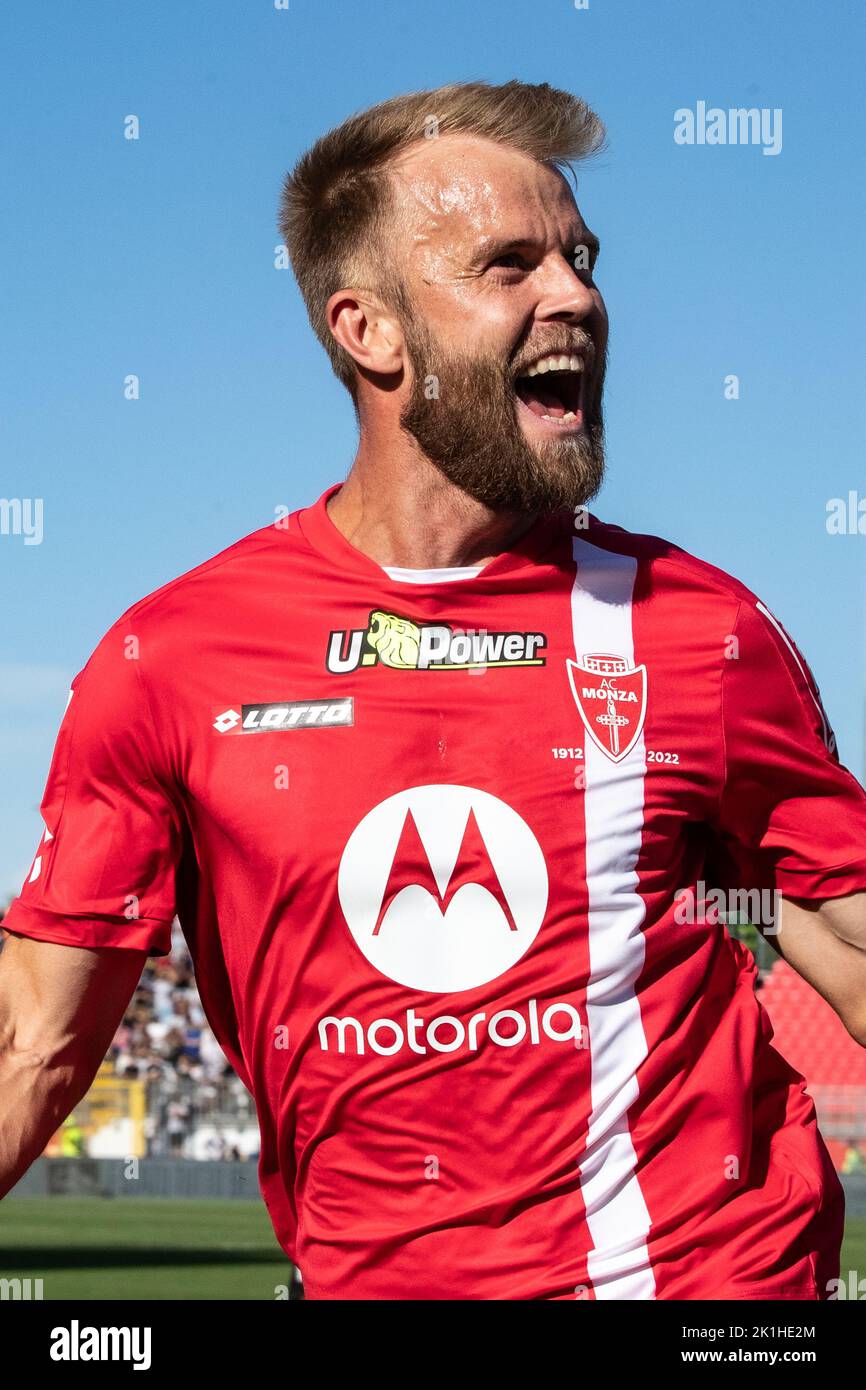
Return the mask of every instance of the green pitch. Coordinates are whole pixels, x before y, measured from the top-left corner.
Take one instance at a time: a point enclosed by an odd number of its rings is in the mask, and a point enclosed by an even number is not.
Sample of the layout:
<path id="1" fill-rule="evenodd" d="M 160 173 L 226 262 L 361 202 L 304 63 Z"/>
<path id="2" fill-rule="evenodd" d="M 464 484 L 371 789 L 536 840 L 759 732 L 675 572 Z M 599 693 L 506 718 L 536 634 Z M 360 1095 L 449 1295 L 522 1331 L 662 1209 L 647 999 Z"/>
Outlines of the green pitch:
<path id="1" fill-rule="evenodd" d="M 206 1201 L 57 1198 L 16 1198 L 0 1203 L 0 1278 L 42 1278 L 44 1299 L 275 1300 L 277 1287 L 286 1286 L 291 1268 L 276 1242 L 265 1207 L 255 1200 Z"/>
<path id="2" fill-rule="evenodd" d="M 216 1299 L 273 1300 L 288 1282 L 289 1266 L 276 1244 L 264 1206 L 254 1201 L 190 1201 L 21 1198 L 0 1203 L 0 1278 L 42 1278 L 44 1299 Z M 843 1273 L 852 1269 L 866 1275 L 866 1218 L 849 1219 L 841 1265 Z"/>
<path id="3" fill-rule="evenodd" d="M 843 1280 L 848 1271 L 857 1271 L 859 1279 L 866 1278 L 866 1217 L 855 1218 L 851 1216 L 846 1223 L 845 1239 L 842 1247 L 841 1269 Z"/>

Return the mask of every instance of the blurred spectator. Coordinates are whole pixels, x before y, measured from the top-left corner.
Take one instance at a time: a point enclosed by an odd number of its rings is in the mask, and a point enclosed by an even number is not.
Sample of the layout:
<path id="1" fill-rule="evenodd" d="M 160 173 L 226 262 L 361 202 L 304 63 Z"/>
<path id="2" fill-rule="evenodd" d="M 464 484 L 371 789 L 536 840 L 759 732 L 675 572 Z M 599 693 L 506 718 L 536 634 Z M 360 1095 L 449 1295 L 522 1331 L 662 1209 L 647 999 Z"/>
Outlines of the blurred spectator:
<path id="1" fill-rule="evenodd" d="M 73 1113 L 63 1124 L 61 1135 L 61 1154 L 65 1157 L 80 1157 L 85 1156 L 87 1152 L 86 1137 L 84 1131 L 77 1122 Z"/>
<path id="2" fill-rule="evenodd" d="M 235 1142 L 229 1143 L 222 1134 L 223 1123 L 244 1129 L 253 1124 L 251 1100 L 207 1024 L 196 989 L 191 960 L 181 933 L 175 928 L 170 956 L 149 959 L 105 1060 L 119 1078 L 143 1080 L 147 1086 L 148 1122 L 148 1153 L 182 1154 L 194 1147 L 201 1157 L 246 1158 Z M 193 1145 L 193 1136 L 204 1125 L 209 1126 L 199 1142 Z"/>

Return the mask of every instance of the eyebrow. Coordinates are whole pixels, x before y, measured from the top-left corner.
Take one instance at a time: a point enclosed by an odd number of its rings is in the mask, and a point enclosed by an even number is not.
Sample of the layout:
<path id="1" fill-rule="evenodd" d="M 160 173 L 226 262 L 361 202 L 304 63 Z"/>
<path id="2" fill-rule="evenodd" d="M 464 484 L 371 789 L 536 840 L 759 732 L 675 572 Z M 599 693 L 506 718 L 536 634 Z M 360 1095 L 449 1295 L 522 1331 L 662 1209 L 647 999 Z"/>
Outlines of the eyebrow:
<path id="1" fill-rule="evenodd" d="M 486 240 L 478 249 L 472 259 L 471 264 L 473 268 L 485 264 L 502 256 L 530 249 L 537 249 L 539 243 L 531 237 L 520 237 L 504 240 Z M 581 234 L 568 242 L 563 248 L 564 253 L 569 260 L 577 247 L 585 246 L 595 259 L 600 254 L 601 244 L 597 236 L 585 228 Z"/>

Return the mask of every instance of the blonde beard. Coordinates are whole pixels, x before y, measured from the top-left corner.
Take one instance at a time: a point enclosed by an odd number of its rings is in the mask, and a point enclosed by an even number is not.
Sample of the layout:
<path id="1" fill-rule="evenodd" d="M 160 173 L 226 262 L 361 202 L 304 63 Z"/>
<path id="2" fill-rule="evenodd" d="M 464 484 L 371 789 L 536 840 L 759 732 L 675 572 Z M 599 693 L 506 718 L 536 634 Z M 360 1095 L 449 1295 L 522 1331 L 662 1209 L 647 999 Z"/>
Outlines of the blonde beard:
<path id="1" fill-rule="evenodd" d="M 545 514 L 566 506 L 572 509 L 588 502 L 599 491 L 605 471 L 601 406 L 602 369 L 586 432 L 533 448 L 524 437 L 517 417 L 517 400 L 510 368 L 500 361 L 461 357 L 441 350 L 424 326 L 415 322 L 404 326 L 413 373 L 413 390 L 401 416 L 401 427 L 412 435 L 427 458 L 455 485 L 494 511 Z M 435 381 L 435 395 L 427 394 Z"/>

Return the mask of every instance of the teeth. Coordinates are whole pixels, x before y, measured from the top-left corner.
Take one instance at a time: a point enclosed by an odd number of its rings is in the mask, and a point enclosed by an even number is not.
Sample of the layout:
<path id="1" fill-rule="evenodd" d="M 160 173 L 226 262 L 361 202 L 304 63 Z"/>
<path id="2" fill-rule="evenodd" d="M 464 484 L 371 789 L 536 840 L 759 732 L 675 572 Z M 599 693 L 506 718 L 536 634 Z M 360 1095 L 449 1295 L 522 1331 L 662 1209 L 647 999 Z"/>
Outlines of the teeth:
<path id="1" fill-rule="evenodd" d="M 522 374 L 529 377 L 553 371 L 570 371 L 579 373 L 583 371 L 583 362 L 581 358 L 575 355 L 562 355 L 548 354 L 529 366 Z"/>
<path id="2" fill-rule="evenodd" d="M 554 423 L 563 423 L 572 421 L 576 419 L 575 413 L 571 411 L 567 411 L 563 416 L 555 417 L 548 414 L 543 414 L 541 418 Z"/>

